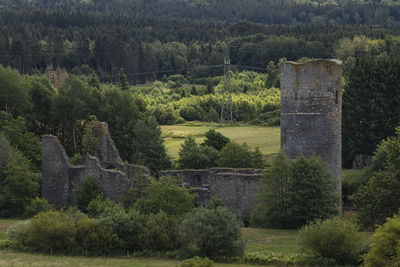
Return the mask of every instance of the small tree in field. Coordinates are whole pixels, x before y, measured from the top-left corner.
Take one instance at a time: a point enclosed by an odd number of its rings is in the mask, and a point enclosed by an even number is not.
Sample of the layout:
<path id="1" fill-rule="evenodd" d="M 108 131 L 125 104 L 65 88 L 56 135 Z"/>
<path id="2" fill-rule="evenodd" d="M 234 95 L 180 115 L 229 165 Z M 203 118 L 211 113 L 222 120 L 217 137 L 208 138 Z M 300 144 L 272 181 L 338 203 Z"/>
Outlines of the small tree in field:
<path id="1" fill-rule="evenodd" d="M 202 145 L 210 146 L 213 147 L 219 151 L 226 145 L 230 142 L 230 139 L 227 137 L 218 132 L 217 132 L 213 129 L 211 129 L 205 134 L 206 138 L 206 139 Z"/>

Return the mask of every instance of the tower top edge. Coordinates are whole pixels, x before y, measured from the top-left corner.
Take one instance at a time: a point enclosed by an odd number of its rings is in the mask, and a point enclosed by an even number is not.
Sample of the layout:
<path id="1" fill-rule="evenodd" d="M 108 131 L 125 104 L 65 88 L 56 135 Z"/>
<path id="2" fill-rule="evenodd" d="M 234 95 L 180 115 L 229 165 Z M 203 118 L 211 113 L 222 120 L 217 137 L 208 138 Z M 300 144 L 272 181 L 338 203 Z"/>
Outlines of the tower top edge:
<path id="1" fill-rule="evenodd" d="M 293 61 L 286 61 L 279 64 L 280 67 L 287 64 L 294 66 L 304 66 L 309 64 L 318 63 L 333 63 L 339 66 L 343 65 L 342 64 L 342 61 L 338 59 L 312 59 L 301 63 Z"/>

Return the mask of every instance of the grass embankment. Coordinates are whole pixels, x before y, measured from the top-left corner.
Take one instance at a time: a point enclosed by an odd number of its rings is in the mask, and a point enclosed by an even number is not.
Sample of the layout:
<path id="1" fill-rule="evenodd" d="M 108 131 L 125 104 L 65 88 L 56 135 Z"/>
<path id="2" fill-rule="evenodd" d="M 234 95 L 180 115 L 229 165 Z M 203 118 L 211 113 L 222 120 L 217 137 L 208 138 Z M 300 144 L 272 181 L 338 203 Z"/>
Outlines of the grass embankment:
<path id="1" fill-rule="evenodd" d="M 205 139 L 205 134 L 209 129 L 213 129 L 228 137 L 233 141 L 239 143 L 245 142 L 252 148 L 258 147 L 262 153 L 266 155 L 279 152 L 280 147 L 280 127 L 254 126 L 243 125 L 225 126 L 221 127 L 216 123 L 184 123 L 186 124 L 172 125 L 167 125 L 161 126 L 162 136 L 164 140 L 168 155 L 177 160 L 179 150 L 184 140 L 188 135 L 192 135 L 199 144 Z"/>
<path id="2" fill-rule="evenodd" d="M 174 260 L 151 258 L 115 257 L 111 258 L 101 257 L 76 257 L 56 255 L 26 253 L 0 249 L 0 266 L 114 266 L 161 267 L 174 267 L 179 265 L 179 261 Z M 297 234 L 297 230 L 280 230 L 270 229 L 248 228 L 242 228 L 242 232 L 247 241 L 246 251 L 250 252 L 265 251 L 277 252 L 287 254 L 291 254 L 300 252 L 296 240 Z M 8 227 L 18 222 L 17 220 L 4 220 L 0 219 L 0 242 L 6 239 L 6 232 Z M 223 264 L 217 263 L 216 267 L 248 267 L 256 265 L 236 264 Z"/>

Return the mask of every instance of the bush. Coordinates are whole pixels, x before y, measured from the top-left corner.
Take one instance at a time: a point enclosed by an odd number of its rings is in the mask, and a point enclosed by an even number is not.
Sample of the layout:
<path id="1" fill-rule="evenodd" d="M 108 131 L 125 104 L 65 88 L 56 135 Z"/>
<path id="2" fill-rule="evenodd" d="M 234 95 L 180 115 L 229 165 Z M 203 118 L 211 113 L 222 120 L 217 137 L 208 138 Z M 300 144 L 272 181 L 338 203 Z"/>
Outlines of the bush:
<path id="1" fill-rule="evenodd" d="M 76 250 L 81 254 L 90 255 L 112 255 L 116 254 L 120 251 L 122 247 L 122 243 L 117 236 L 110 227 L 97 225 L 93 219 L 85 218 L 77 222 L 76 229 L 76 240 L 77 246 Z"/>
<path id="2" fill-rule="evenodd" d="M 302 155 L 294 162 L 289 162 L 284 154 L 280 153 L 273 161 L 270 168 L 266 170 L 264 177 L 262 190 L 259 196 L 258 204 L 254 212 L 254 222 L 271 227 L 282 227 L 295 228 L 300 227 L 316 219 L 325 219 L 337 214 L 337 206 L 339 199 L 336 193 L 335 185 L 327 168 L 320 158 L 315 156 L 307 159 Z"/>
<path id="3" fill-rule="evenodd" d="M 214 265 L 213 261 L 207 258 L 205 258 L 203 259 L 197 256 L 196 257 L 182 261 L 179 266 L 182 267 L 210 267 L 214 266 Z"/>
<path id="4" fill-rule="evenodd" d="M 48 203 L 47 200 L 42 198 L 36 197 L 36 198 L 31 200 L 31 202 L 29 206 L 25 207 L 24 217 L 27 218 L 33 217 L 35 215 L 41 212 L 49 211 L 54 209 L 54 206 Z"/>
<path id="5" fill-rule="evenodd" d="M 220 157 L 218 161 L 218 166 L 224 167 L 239 168 L 264 168 L 265 164 L 265 161 L 261 153 L 257 147 L 254 151 L 245 143 L 241 145 L 233 142 L 229 142 L 226 146 L 223 147 L 220 153 Z"/>
<path id="6" fill-rule="evenodd" d="M 168 216 L 165 212 L 161 211 L 156 214 L 150 214 L 147 222 L 140 236 L 143 243 L 143 248 L 148 250 L 155 251 L 169 251 L 178 249 L 178 242 L 177 237 L 178 233 L 179 225 L 182 222 L 174 216 Z"/>
<path id="7" fill-rule="evenodd" d="M 135 207 L 142 212 L 147 214 L 154 213 L 159 213 L 157 212 L 162 211 L 169 215 L 178 216 L 182 216 L 186 213 L 191 211 L 194 207 L 193 202 L 195 195 L 189 193 L 185 188 L 178 185 L 179 181 L 175 177 L 169 176 L 162 176 L 159 181 L 154 179 L 144 190 L 146 197 L 138 200 L 135 204 Z"/>
<path id="8" fill-rule="evenodd" d="M 102 195 L 100 195 L 93 199 L 88 203 L 87 210 L 89 217 L 96 218 L 100 216 L 101 214 L 107 210 L 118 209 L 121 207 L 116 203 L 108 199 L 104 200 Z"/>
<path id="9" fill-rule="evenodd" d="M 103 194 L 103 190 L 100 185 L 97 184 L 95 180 L 91 177 L 87 176 L 83 181 L 78 190 L 77 197 L 77 205 L 80 210 L 84 212 L 87 212 L 87 207 L 91 200 L 92 200 Z"/>
<path id="10" fill-rule="evenodd" d="M 362 233 L 359 232 L 355 224 L 346 219 L 338 217 L 335 217 L 324 221 L 319 220 L 303 227 L 299 233 L 299 239 L 302 247 L 311 251 L 314 255 L 326 258 L 334 259 L 337 264 L 356 264 L 358 260 L 364 240 Z"/>
<path id="11" fill-rule="evenodd" d="M 201 145 L 210 146 L 214 148 L 219 151 L 227 144 L 230 142 L 230 139 L 227 137 L 218 132 L 217 132 L 213 129 L 208 130 L 205 135 L 206 138 L 203 144 Z"/>
<path id="12" fill-rule="evenodd" d="M 24 229 L 19 241 L 25 246 L 34 248 L 40 251 L 54 253 L 66 253 L 70 252 L 75 248 L 76 244 L 75 238 L 77 233 L 74 218 L 69 214 L 65 212 L 50 211 L 37 214 Z"/>
<path id="13" fill-rule="evenodd" d="M 364 262 L 365 266 L 400 266 L 400 215 L 394 215 L 394 217 L 387 219 L 386 223 L 381 226 L 377 228 L 376 232 L 373 234 L 369 252 L 368 252 L 364 258 Z"/>
<path id="14" fill-rule="evenodd" d="M 206 168 L 215 167 L 219 154 L 217 150 L 213 147 L 209 146 L 199 146 L 196 142 L 192 136 L 188 136 L 185 140 L 180 149 L 179 154 L 178 164 L 180 168 L 187 169 L 199 169 Z"/>
<path id="15" fill-rule="evenodd" d="M 214 209 L 208 209 L 203 207 L 199 207 L 186 215 L 179 235 L 182 243 L 182 248 L 183 252 L 191 256 L 198 256 L 214 258 L 223 257 L 227 257 L 242 256 L 244 251 L 245 243 L 241 236 L 241 223 L 231 211 L 223 207 L 218 207 Z"/>
<path id="16" fill-rule="evenodd" d="M 141 233 L 144 231 L 144 227 L 147 220 L 146 216 L 131 208 L 127 213 L 123 207 L 119 205 L 114 206 L 110 206 L 105 208 L 103 212 L 96 220 L 97 224 L 102 227 L 111 228 L 114 233 L 118 236 L 122 243 L 121 246 L 123 250 L 130 252 L 137 251 L 142 249 L 142 241 L 140 238 Z"/>

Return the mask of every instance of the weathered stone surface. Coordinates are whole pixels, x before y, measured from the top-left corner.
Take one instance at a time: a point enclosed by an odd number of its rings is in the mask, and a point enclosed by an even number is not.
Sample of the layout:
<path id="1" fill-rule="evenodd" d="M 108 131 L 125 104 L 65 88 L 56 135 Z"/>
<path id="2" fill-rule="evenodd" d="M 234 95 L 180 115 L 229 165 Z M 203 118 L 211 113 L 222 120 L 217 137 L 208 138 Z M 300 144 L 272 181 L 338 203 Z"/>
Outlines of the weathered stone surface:
<path id="1" fill-rule="evenodd" d="M 337 191 L 341 196 L 341 128 L 342 106 L 342 76 L 341 61 L 337 60 L 311 60 L 301 64 L 293 62 L 285 62 L 280 65 L 281 71 L 281 150 L 287 155 L 290 160 L 296 159 L 301 153 L 308 157 L 312 156 L 314 153 L 320 156 L 326 163 L 334 178 L 338 181 Z"/>
<path id="2" fill-rule="evenodd" d="M 184 170 L 162 171 L 159 173 L 159 177 L 170 175 L 182 178 L 183 185 L 184 185 L 195 189 L 198 194 L 196 201 L 198 205 L 206 205 L 212 197 L 216 197 L 224 202 L 224 204 L 232 209 L 239 216 L 247 216 L 254 208 L 256 204 L 256 195 L 259 191 L 262 184 L 261 179 L 263 170 L 255 169 L 243 169 L 221 168 L 212 168 L 208 169 L 192 170 L 194 169 Z"/>
<path id="3" fill-rule="evenodd" d="M 88 155 L 85 157 L 84 164 L 76 166 L 69 163 L 69 159 L 63 147 L 55 136 L 47 135 L 43 136 L 42 141 L 42 169 L 43 173 L 42 184 L 42 196 L 47 199 L 49 203 L 53 204 L 58 208 L 74 204 L 77 197 L 77 192 L 82 182 L 87 176 L 91 176 L 103 189 L 105 197 L 115 201 L 118 201 L 123 193 L 128 189 L 142 187 L 146 182 L 150 180 L 150 173 L 147 167 L 127 164 L 122 164 L 117 150 L 108 133 L 108 127 L 106 123 L 94 124 L 94 131 L 96 136 L 101 138 L 101 142 L 97 154 L 103 161 L 97 157 Z"/>

